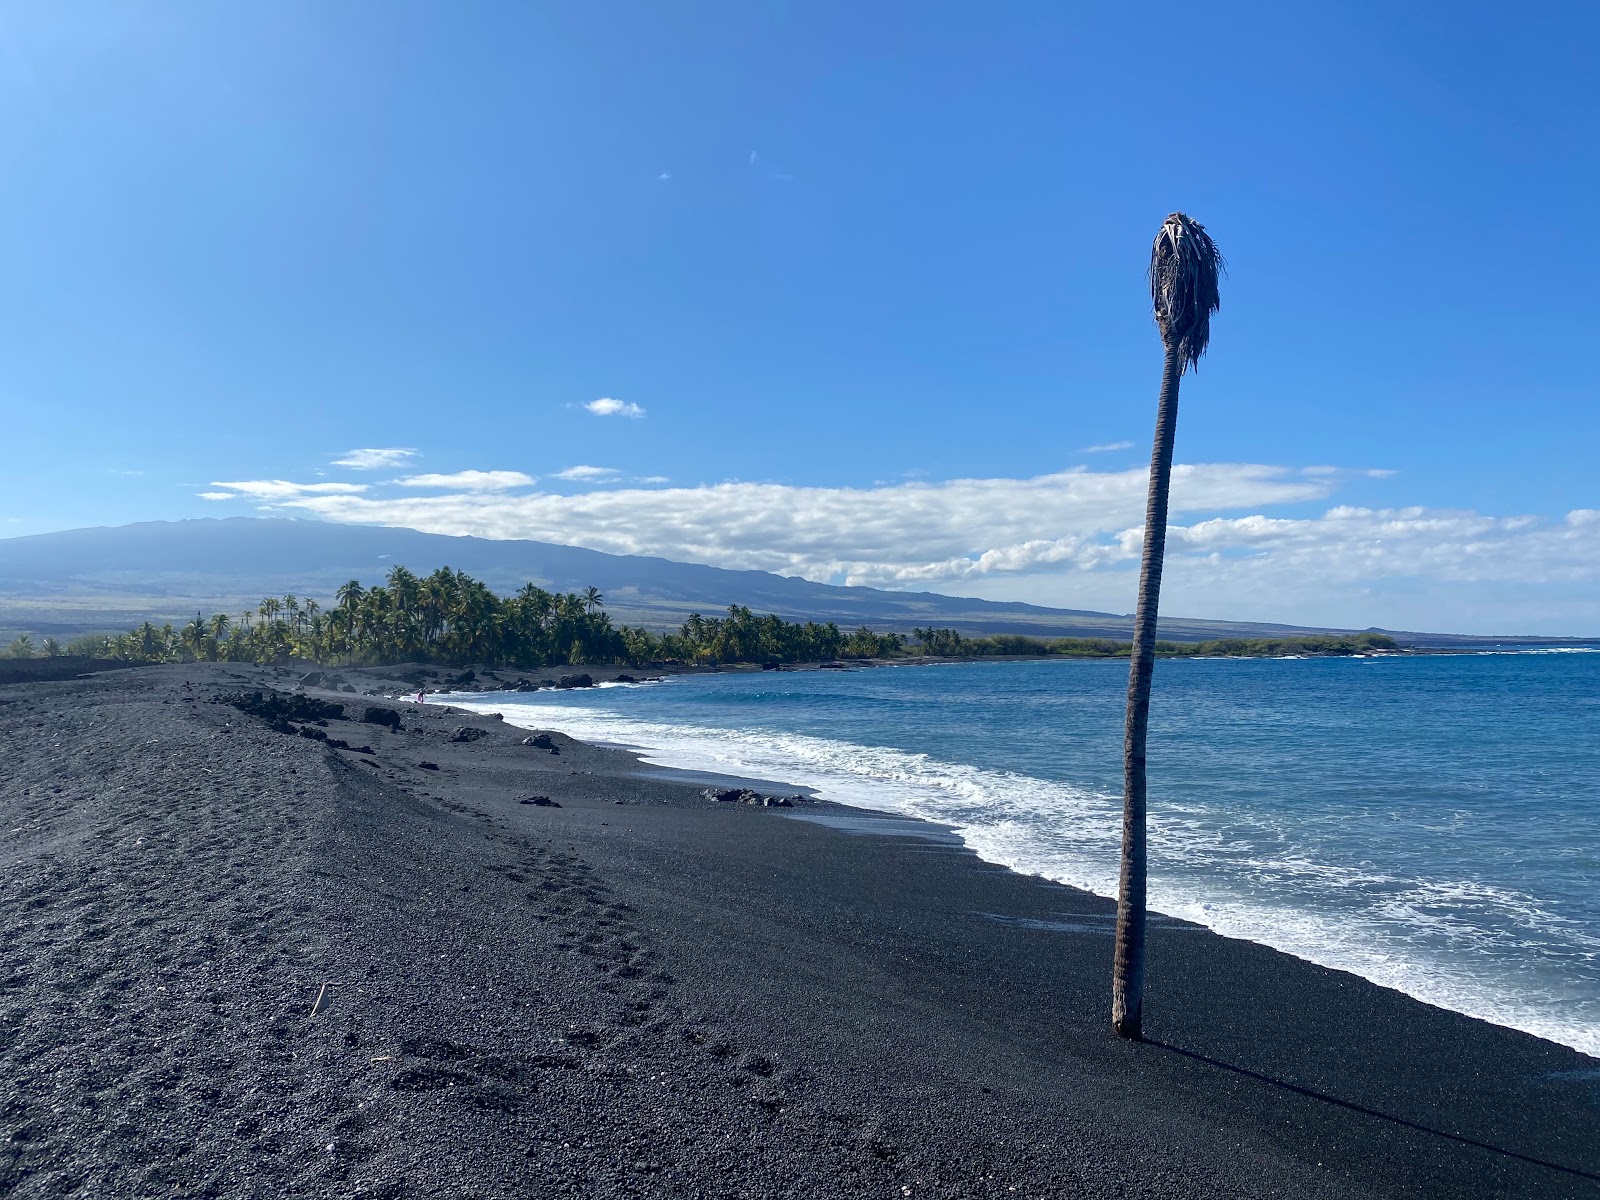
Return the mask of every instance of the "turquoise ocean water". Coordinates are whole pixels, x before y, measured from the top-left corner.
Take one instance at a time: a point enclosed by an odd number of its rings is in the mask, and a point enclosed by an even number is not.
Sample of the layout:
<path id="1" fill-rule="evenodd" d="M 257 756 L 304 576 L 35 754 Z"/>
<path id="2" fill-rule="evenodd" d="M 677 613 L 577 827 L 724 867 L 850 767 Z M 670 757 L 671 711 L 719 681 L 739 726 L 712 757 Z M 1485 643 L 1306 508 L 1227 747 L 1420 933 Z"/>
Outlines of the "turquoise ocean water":
<path id="1" fill-rule="evenodd" d="M 1600 1054 L 1600 653 L 1572 651 L 1391 658 L 1161 661 L 1157 667 L 1151 731 L 1151 906 L 1366 978 L 1428 1001 Z M 948 822 L 986 860 L 1114 896 L 1120 815 L 1120 751 L 1125 662 L 1063 661 L 700 676 L 574 692 L 462 697 L 458 702 L 524 724 L 648 749 L 651 762 L 806 784 L 832 800 Z"/>

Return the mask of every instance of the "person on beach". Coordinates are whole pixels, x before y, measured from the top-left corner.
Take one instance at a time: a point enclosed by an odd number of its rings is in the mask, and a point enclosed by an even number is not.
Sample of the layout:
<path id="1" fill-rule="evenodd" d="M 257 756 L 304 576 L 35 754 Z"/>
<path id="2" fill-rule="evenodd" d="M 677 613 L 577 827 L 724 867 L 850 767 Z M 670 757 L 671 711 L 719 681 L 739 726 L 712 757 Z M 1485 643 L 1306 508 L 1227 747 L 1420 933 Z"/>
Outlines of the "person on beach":
<path id="1" fill-rule="evenodd" d="M 419 704 L 425 703 L 425 690 L 419 690 L 415 698 L 416 702 Z"/>

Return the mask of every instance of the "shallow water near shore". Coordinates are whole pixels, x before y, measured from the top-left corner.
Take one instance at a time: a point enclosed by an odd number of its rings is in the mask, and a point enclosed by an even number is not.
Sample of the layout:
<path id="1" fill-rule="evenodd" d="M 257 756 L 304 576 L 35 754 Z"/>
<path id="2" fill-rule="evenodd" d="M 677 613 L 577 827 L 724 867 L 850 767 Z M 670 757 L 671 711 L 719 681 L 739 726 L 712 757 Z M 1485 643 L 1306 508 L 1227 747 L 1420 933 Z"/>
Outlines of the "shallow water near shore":
<path id="1" fill-rule="evenodd" d="M 1405 658 L 1164 661 L 1158 664 L 1151 736 L 1151 904 L 1157 910 L 1359 975 L 1424 1000 L 1600 1055 L 1600 653 L 1518 653 Z M 1120 823 L 1121 722 L 1127 664 L 1110 660 L 960 664 L 834 672 L 701 675 L 582 691 L 451 698 L 460 707 L 502 712 L 509 722 L 646 748 L 649 762 L 811 786 L 827 799 L 944 822 L 987 861 L 1114 896 Z"/>

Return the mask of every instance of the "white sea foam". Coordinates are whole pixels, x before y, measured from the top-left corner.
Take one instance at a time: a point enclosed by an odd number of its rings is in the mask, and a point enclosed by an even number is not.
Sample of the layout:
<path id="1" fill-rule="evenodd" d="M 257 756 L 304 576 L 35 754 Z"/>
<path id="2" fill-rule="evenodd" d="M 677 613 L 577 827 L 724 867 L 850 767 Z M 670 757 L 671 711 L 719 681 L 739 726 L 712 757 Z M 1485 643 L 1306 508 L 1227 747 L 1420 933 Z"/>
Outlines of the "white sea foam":
<path id="1" fill-rule="evenodd" d="M 1470 653 L 1481 656 L 1520 655 L 1583 654 L 1600 653 L 1600 647 L 1584 646 L 1580 647 L 1543 647 L 1508 649 L 1481 650 Z"/>
<path id="2" fill-rule="evenodd" d="M 1328 967 L 1345 970 L 1430 1003 L 1518 1029 L 1600 1056 L 1600 1014 L 1573 1007 L 1573 998 L 1540 977 L 1498 983 L 1483 966 L 1496 940 L 1563 926 L 1534 896 L 1472 882 L 1402 880 L 1365 864 L 1346 866 L 1317 862 L 1291 852 L 1262 854 L 1272 838 L 1241 838 L 1218 828 L 1201 808 L 1173 805 L 1151 810 L 1151 907 L 1228 936 L 1258 942 Z M 987 861 L 1109 897 L 1116 895 L 1121 798 L 1064 783 L 934 759 L 929 755 L 781 732 L 641 721 L 614 711 L 473 695 L 440 698 L 463 708 L 501 712 L 510 725 L 561 730 L 577 738 L 635 746 L 649 763 L 811 787 L 828 800 L 942 822 L 953 827 L 966 845 Z M 1366 898 L 1324 911 L 1294 901 L 1321 893 Z M 1563 937 L 1578 950 L 1600 955 L 1600 941 L 1563 930 Z M 1459 916 L 1463 910 L 1500 919 L 1499 935 Z"/>

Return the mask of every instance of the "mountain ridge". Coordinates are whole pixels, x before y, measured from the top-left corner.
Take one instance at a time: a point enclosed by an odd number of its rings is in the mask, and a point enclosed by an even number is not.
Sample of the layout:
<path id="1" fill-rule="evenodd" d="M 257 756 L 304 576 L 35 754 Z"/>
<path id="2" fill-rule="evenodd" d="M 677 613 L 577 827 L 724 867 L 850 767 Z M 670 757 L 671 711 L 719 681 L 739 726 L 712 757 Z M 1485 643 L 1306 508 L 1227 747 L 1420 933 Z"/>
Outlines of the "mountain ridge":
<path id="1" fill-rule="evenodd" d="M 737 603 L 792 620 L 810 619 L 902 631 L 927 624 L 957 628 L 966 634 L 1003 633 L 1128 639 L 1132 615 L 823 583 L 761 571 L 733 570 L 648 556 L 620 555 L 553 543 L 433 534 L 409 529 L 281 518 L 225 517 L 100 526 L 0 539 L 0 631 L 55 635 L 128 627 L 143 620 L 183 620 L 198 610 L 236 612 L 269 594 L 295 593 L 327 600 L 347 578 L 374 584 L 395 564 L 421 574 L 447 564 L 503 592 L 531 581 L 554 592 L 599 587 L 615 620 L 655 628 L 676 627 L 692 610 L 710 614 Z M 1181 641 L 1355 631 L 1327 627 L 1162 616 L 1161 637 Z M 1562 639 L 1398 633 L 1409 644 L 1554 643 Z"/>

